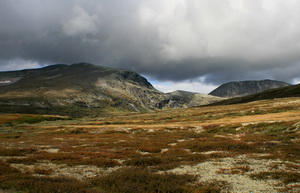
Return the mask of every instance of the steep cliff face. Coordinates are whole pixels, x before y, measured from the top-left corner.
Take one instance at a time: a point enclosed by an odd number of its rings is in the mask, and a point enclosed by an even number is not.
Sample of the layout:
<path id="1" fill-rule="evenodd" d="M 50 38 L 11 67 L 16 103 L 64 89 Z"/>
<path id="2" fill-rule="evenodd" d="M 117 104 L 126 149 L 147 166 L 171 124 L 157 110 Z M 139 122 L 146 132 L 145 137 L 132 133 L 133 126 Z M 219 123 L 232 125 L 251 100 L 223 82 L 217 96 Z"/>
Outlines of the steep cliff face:
<path id="1" fill-rule="evenodd" d="M 209 94 L 214 96 L 230 98 L 233 97 L 244 96 L 261 92 L 266 90 L 288 86 L 290 86 L 290 84 L 284 82 L 272 80 L 259 80 L 257 81 L 248 81 L 232 82 L 226 83 L 220 86 L 214 90 L 210 93 Z"/>
<path id="2" fill-rule="evenodd" d="M 195 100 L 196 97 L 186 95 L 178 97 L 177 95 L 163 93 L 155 89 L 146 79 L 135 72 L 129 70 L 101 67 L 86 63 L 76 63 L 78 64 L 66 65 L 62 64 L 49 66 L 44 68 L 9 72 L 0 72 L 0 112 L 10 112 L 64 114 L 74 113 L 77 115 L 96 112 L 123 111 L 145 111 L 164 108 L 186 107 L 191 105 L 198 106 L 202 104 L 200 99 Z"/>

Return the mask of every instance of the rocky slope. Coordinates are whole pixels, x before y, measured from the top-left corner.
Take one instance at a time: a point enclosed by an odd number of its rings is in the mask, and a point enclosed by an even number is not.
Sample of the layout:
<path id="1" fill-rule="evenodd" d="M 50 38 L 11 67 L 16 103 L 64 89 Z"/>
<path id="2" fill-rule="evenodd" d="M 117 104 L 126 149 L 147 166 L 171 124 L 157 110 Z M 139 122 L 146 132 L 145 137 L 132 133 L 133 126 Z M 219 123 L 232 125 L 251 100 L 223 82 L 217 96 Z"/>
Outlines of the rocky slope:
<path id="1" fill-rule="evenodd" d="M 209 104 L 222 100 L 222 98 L 214 96 L 203 94 L 190 92 L 178 90 L 177 91 L 166 93 L 166 98 L 165 100 L 160 102 L 161 107 L 162 106 L 166 106 L 171 108 L 190 107 L 194 107 L 202 105 L 205 105 Z"/>
<path id="2" fill-rule="evenodd" d="M 208 100 L 194 100 L 194 96 L 184 100 L 176 95 L 165 94 L 157 90 L 143 77 L 133 71 L 96 66 L 88 63 L 79 63 L 70 65 L 61 64 L 54 65 L 38 69 L 6 72 L 0 72 L 0 112 L 40 113 L 51 114 L 71 114 L 77 116 L 96 113 L 109 113 L 115 111 L 146 111 L 155 109 L 181 107 L 194 105 L 195 106 L 206 104 Z"/>
<path id="3" fill-rule="evenodd" d="M 290 84 L 284 82 L 272 80 L 257 80 L 255 81 L 249 81 L 231 82 L 223 84 L 214 90 L 210 93 L 209 94 L 214 96 L 230 98 L 233 97 L 244 96 L 253 94 L 261 92 L 266 90 L 288 86 L 290 86 Z"/>

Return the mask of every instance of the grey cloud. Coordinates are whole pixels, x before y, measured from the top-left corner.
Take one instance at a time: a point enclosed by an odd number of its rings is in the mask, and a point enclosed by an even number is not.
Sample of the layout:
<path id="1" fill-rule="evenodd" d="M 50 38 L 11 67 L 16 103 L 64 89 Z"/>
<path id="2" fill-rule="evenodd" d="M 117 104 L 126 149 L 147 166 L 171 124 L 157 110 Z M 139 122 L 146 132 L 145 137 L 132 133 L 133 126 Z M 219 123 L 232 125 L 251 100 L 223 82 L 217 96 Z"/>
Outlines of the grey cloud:
<path id="1" fill-rule="evenodd" d="M 10 69 L 6 65 L 11 65 L 11 61 L 24 60 L 43 65 L 53 63 L 72 63 L 84 61 L 100 65 L 131 69 L 158 79 L 176 81 L 197 79 L 201 76 L 204 82 L 215 84 L 236 80 L 272 78 L 290 82 L 300 76 L 294 72 L 299 71 L 300 49 L 300 2 L 289 0 L 264 0 L 260 1 L 234 0 L 166 0 L 162 1 L 144 0 L 132 0 L 128 1 L 106 0 L 29 0 L 25 1 L 9 0 L 1 0 L 0 5 L 0 69 Z M 20 62 L 21 66 L 27 62 Z"/>

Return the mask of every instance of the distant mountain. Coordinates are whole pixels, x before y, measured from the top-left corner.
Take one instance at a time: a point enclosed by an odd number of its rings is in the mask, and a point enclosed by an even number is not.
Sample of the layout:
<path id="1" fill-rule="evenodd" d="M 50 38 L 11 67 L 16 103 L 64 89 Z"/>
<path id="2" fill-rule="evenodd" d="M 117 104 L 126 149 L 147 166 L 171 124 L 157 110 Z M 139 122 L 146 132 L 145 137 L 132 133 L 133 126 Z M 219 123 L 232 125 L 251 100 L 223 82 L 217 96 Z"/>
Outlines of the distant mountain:
<path id="1" fill-rule="evenodd" d="M 253 81 L 249 81 L 231 82 L 223 84 L 208 94 L 215 96 L 229 98 L 233 97 L 244 96 L 253 94 L 261 92 L 266 90 L 288 86 L 290 86 L 290 84 L 284 82 L 273 80 L 257 80 Z"/>
<path id="2" fill-rule="evenodd" d="M 125 111 L 146 111 L 164 108 L 190 106 L 185 104 L 181 98 L 172 97 L 171 95 L 163 93 L 155 89 L 146 79 L 135 72 L 128 70 L 103 67 L 97 66 L 87 63 L 77 63 L 71 65 L 59 64 L 37 69 L 22 70 L 20 71 L 0 72 L 0 112 L 33 113 L 56 114 L 65 114 L 77 116 L 86 115 L 92 115 L 96 113 L 107 113 Z M 199 104 L 193 103 L 198 106 L 202 104 L 199 99 Z"/>
<path id="3" fill-rule="evenodd" d="M 273 99 L 278 98 L 296 97 L 300 97 L 300 84 L 296 85 L 293 85 L 275 89 L 267 90 L 260 93 L 249 95 L 246 96 L 233 98 L 221 101 L 211 104 L 212 105 L 226 105 L 244 103 L 251 102 L 261 100 Z"/>
<path id="4" fill-rule="evenodd" d="M 193 107 L 197 106 L 210 104 L 224 99 L 214 96 L 203 94 L 190 92 L 178 90 L 177 91 L 166 93 L 166 98 L 165 100 L 160 102 L 161 106 L 165 106 L 171 108 L 189 107 Z"/>

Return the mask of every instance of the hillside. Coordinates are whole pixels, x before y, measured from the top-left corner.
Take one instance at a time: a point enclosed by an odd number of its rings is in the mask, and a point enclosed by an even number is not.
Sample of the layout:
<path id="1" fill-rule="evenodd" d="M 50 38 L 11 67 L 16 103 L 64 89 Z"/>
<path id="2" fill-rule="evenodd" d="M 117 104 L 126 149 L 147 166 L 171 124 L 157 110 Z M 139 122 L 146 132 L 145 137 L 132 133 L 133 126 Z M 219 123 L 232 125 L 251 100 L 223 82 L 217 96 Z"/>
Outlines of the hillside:
<path id="1" fill-rule="evenodd" d="M 247 81 L 231 82 L 223 84 L 208 94 L 215 96 L 228 98 L 249 95 L 261 92 L 266 90 L 288 86 L 290 86 L 290 84 L 284 82 L 272 80 L 255 80 L 251 81 Z"/>
<path id="2" fill-rule="evenodd" d="M 0 112 L 25 113 L 55 114 L 81 116 L 84 115 L 91 115 L 99 113 L 107 113 L 128 111 L 141 112 L 157 109 L 189 106 L 182 102 L 182 100 L 163 93 L 155 89 L 146 79 L 135 72 L 129 70 L 101 67 L 86 63 L 78 63 L 70 65 L 60 64 L 37 69 L 24 70 L 20 71 L 0 72 Z M 208 100 L 204 99 L 202 103 L 201 100 L 197 100 L 197 104 L 192 103 L 197 106 L 204 104 L 208 104 Z M 214 101 L 218 99 L 214 96 Z"/>
<path id="3" fill-rule="evenodd" d="M 102 67 L 86 63 L 80 63 L 69 65 L 54 65 L 39 69 L 28 70 L 12 72 L 4 72 L 0 73 L 0 80 L 9 82 L 1 86 L 0 95 L 0 104 L 7 109 L 14 107 L 15 110 L 20 112 L 47 113 L 58 113 L 62 112 L 69 113 L 75 113 L 80 110 L 89 109 L 100 111 L 118 110 L 121 111 L 144 111 L 155 107 L 155 104 L 164 99 L 164 94 L 155 89 L 145 78 L 132 71 Z"/>
<path id="4" fill-rule="evenodd" d="M 300 84 L 297 85 L 287 86 L 286 87 L 268 90 L 260 93 L 250 95 L 242 97 L 238 97 L 221 101 L 211 104 L 212 105 L 223 105 L 234 104 L 251 102 L 261 100 L 274 99 L 279 98 L 296 97 L 300 97 Z"/>
<path id="5" fill-rule="evenodd" d="M 159 103 L 163 106 L 171 108 L 191 107 L 195 107 L 197 106 L 210 104 L 224 99 L 219 97 L 203 94 L 190 92 L 178 90 L 177 91 L 166 93 L 166 99 Z"/>

